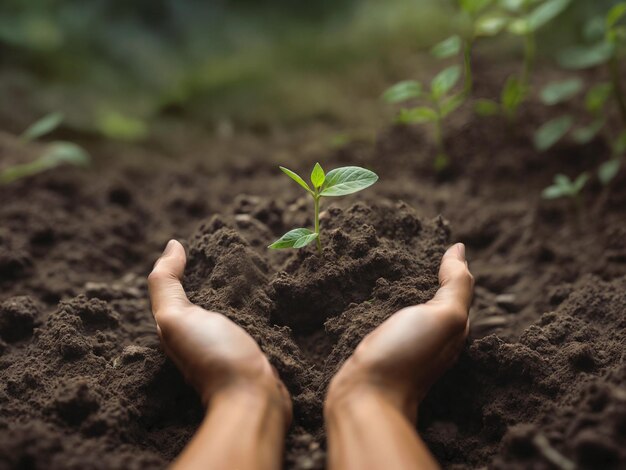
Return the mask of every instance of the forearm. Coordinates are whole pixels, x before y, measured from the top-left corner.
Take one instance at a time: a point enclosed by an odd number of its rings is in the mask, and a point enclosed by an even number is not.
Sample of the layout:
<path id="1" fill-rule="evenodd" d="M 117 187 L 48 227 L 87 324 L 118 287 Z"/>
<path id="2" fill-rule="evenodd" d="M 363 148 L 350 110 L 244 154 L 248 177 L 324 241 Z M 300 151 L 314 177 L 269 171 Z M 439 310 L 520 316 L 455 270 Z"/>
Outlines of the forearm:
<path id="1" fill-rule="evenodd" d="M 338 403 L 327 405 L 325 410 L 327 429 L 329 456 L 329 469 L 352 470 L 350 469 L 367 470 L 396 468 L 421 470 L 439 469 L 438 465 L 417 433 L 413 425 L 399 409 L 380 396 L 372 393 L 362 393 Z"/>
<path id="2" fill-rule="evenodd" d="M 194 470 L 198 469 L 231 470 L 235 468 L 239 470 L 273 470 L 281 468 L 283 456 L 284 437 L 286 429 L 284 414 L 272 399 L 252 391 L 235 391 L 212 399 L 203 422 L 191 441 L 173 464 L 172 469 Z"/>

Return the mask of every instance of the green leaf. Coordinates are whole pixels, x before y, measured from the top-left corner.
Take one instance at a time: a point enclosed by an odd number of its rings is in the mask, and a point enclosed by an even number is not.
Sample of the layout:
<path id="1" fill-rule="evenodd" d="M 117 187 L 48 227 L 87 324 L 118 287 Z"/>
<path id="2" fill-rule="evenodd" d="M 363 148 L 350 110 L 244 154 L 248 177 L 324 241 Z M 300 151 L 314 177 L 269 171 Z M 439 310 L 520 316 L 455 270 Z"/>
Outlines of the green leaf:
<path id="1" fill-rule="evenodd" d="M 125 115 L 117 111 L 111 110 L 100 110 L 96 116 L 96 126 L 103 135 L 111 139 L 130 142 L 138 141 L 146 138 L 149 134 L 149 128 L 147 123 L 143 120 L 138 118 Z"/>
<path id="2" fill-rule="evenodd" d="M 542 198 L 548 200 L 557 199 L 568 195 L 566 190 L 560 186 L 556 185 L 552 185 L 545 188 L 542 192 Z"/>
<path id="3" fill-rule="evenodd" d="M 556 17 L 566 9 L 572 1 L 570 0 L 549 0 L 536 7 L 527 17 L 528 26 L 531 31 L 536 31 Z"/>
<path id="4" fill-rule="evenodd" d="M 572 137 L 575 142 L 581 145 L 591 142 L 603 127 L 605 123 L 603 119 L 598 119 L 591 124 L 587 126 L 578 128 L 572 133 Z"/>
<path id="5" fill-rule="evenodd" d="M 573 194 L 578 194 L 583 188 L 589 179 L 589 174 L 585 172 L 581 174 L 580 174 L 573 183 L 572 188 L 571 187 Z"/>
<path id="6" fill-rule="evenodd" d="M 572 126 L 574 121 L 572 116 L 567 115 L 545 122 L 536 132 L 534 136 L 534 144 L 537 150 L 544 151 L 548 149 L 558 142 L 561 138 L 565 136 Z"/>
<path id="7" fill-rule="evenodd" d="M 11 166 L 0 172 L 0 184 L 7 184 L 12 182 L 54 168 L 62 164 L 70 164 L 80 166 L 84 166 L 89 163 L 90 158 L 86 151 L 77 145 L 72 143 L 59 141 L 51 144 L 47 146 L 43 154 L 35 161 L 19 165 Z"/>
<path id="8" fill-rule="evenodd" d="M 461 75 L 461 67 L 458 65 L 454 65 L 445 69 L 436 75 L 431 82 L 431 91 L 434 99 L 438 100 L 450 91 L 458 81 Z"/>
<path id="9" fill-rule="evenodd" d="M 478 36 L 494 36 L 500 33 L 508 24 L 510 20 L 508 17 L 501 15 L 494 14 L 490 14 L 482 17 L 477 20 L 475 24 L 475 34 Z"/>
<path id="10" fill-rule="evenodd" d="M 460 53 L 461 47 L 461 38 L 457 35 L 453 35 L 434 46 L 430 51 L 433 56 L 441 59 L 451 57 Z"/>
<path id="11" fill-rule="evenodd" d="M 563 174 L 559 174 L 555 175 L 554 180 L 555 184 L 564 188 L 569 188 L 572 186 L 572 182 L 568 176 Z"/>
<path id="12" fill-rule="evenodd" d="M 559 82 L 551 82 L 542 89 L 541 94 L 541 99 L 544 104 L 551 106 L 568 100 L 581 91 L 583 87 L 583 81 L 579 78 L 574 78 Z"/>
<path id="13" fill-rule="evenodd" d="M 397 103 L 420 97 L 422 92 L 422 87 L 420 83 L 413 80 L 409 80 L 407 81 L 403 81 L 396 84 L 389 88 L 383 95 L 383 99 L 390 103 Z"/>
<path id="14" fill-rule="evenodd" d="M 614 50 L 614 45 L 608 42 L 603 41 L 591 46 L 577 46 L 564 50 L 558 57 L 559 64 L 565 68 L 572 69 L 583 69 L 597 66 L 605 63 L 612 57 Z"/>
<path id="15" fill-rule="evenodd" d="M 491 4 L 493 0 L 460 0 L 459 4 L 462 10 L 470 14 L 474 15 L 478 13 L 486 8 Z"/>
<path id="16" fill-rule="evenodd" d="M 500 0 L 500 5 L 507 10 L 514 13 L 519 11 L 526 2 L 528 0 Z"/>
<path id="17" fill-rule="evenodd" d="M 528 34 L 532 31 L 530 23 L 527 18 L 519 18 L 510 22 L 507 27 L 508 31 L 512 34 L 519 36 L 523 36 Z"/>
<path id="18" fill-rule="evenodd" d="M 397 120 L 399 123 L 406 124 L 416 124 L 430 122 L 435 122 L 438 118 L 438 114 L 434 109 L 427 107 L 417 107 L 410 109 L 402 109 L 399 114 Z"/>
<path id="19" fill-rule="evenodd" d="M 596 15 L 585 22 L 583 30 L 583 36 L 586 42 L 596 42 L 601 41 L 604 37 L 606 33 L 606 22 L 604 16 Z"/>
<path id="20" fill-rule="evenodd" d="M 312 194 L 313 192 L 305 181 L 298 175 L 294 172 L 284 167 L 280 166 L 278 167 L 287 175 L 310 193 Z"/>
<path id="21" fill-rule="evenodd" d="M 601 164 L 598 170 L 598 177 L 601 182 L 604 186 L 608 185 L 615 177 L 619 172 L 621 166 L 621 162 L 619 158 L 614 158 Z"/>
<path id="22" fill-rule="evenodd" d="M 87 152 L 82 147 L 70 142 L 58 141 L 50 144 L 38 160 L 41 164 L 47 168 L 52 168 L 64 163 L 79 166 L 84 166 L 90 164 L 90 158 Z"/>
<path id="23" fill-rule="evenodd" d="M 612 7 L 607 15 L 606 20 L 606 24 L 608 29 L 610 29 L 622 19 L 626 14 L 626 2 L 621 2 Z"/>
<path id="24" fill-rule="evenodd" d="M 327 197 L 341 196 L 357 192 L 366 188 L 372 185 L 378 180 L 378 176 L 372 171 L 362 168 L 354 166 L 348 166 L 335 169 L 328 172 L 320 194 Z"/>
<path id="25" fill-rule="evenodd" d="M 477 114 L 484 117 L 488 116 L 492 116 L 498 114 L 500 110 L 500 107 L 498 103 L 492 100 L 486 99 L 477 99 L 474 105 L 474 109 Z"/>
<path id="26" fill-rule="evenodd" d="M 267 247 L 271 249 L 301 248 L 313 242 L 318 236 L 318 234 L 306 228 L 298 228 L 290 231 L 285 234 L 279 239 Z"/>
<path id="27" fill-rule="evenodd" d="M 514 113 L 523 101 L 526 95 L 526 90 L 520 80 L 515 76 L 510 76 L 507 80 L 504 86 L 501 97 L 502 107 L 509 113 Z"/>
<path id="28" fill-rule="evenodd" d="M 311 174 L 311 181 L 314 187 L 317 188 L 321 187 L 324 182 L 325 178 L 325 174 L 324 171 L 319 163 L 316 163 L 313 170 Z"/>
<path id="29" fill-rule="evenodd" d="M 590 113 L 595 114 L 602 110 L 606 102 L 612 94 L 613 88 L 611 83 L 600 83 L 593 86 L 587 93 L 585 99 L 585 107 Z"/>
<path id="30" fill-rule="evenodd" d="M 64 118 L 63 114 L 59 112 L 53 112 L 41 118 L 26 129 L 21 135 L 21 139 L 25 141 L 33 141 L 53 131 L 60 125 Z"/>
<path id="31" fill-rule="evenodd" d="M 446 117 L 457 109 L 463 104 L 465 100 L 465 96 L 463 93 L 459 93 L 446 101 L 441 105 L 440 109 L 440 113 L 442 117 Z"/>

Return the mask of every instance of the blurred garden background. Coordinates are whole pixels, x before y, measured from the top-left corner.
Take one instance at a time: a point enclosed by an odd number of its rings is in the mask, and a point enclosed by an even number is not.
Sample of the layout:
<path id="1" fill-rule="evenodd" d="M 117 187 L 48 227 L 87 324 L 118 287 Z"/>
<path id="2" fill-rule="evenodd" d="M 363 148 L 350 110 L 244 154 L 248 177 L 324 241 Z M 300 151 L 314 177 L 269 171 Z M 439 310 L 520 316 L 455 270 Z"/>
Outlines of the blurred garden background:
<path id="1" fill-rule="evenodd" d="M 40 116 L 56 110 L 65 114 L 64 127 L 78 133 L 138 143 L 187 122 L 197 124 L 202 131 L 229 135 L 240 130 L 269 131 L 277 126 L 288 128 L 313 121 L 331 124 L 337 142 L 342 141 L 342 132 L 358 132 L 379 127 L 392 117 L 393 111 L 380 102 L 380 94 L 391 84 L 408 77 L 429 77 L 431 59 L 422 53 L 457 29 L 454 0 L 327 0 L 312 2 L 295 2 L 287 0 L 144 0 L 131 2 L 104 0 L 4 0 L 0 5 L 0 121 L 2 128 L 18 133 Z M 564 13 L 540 32 L 540 60 L 551 60 L 555 49 L 583 40 L 583 26 L 595 15 L 605 13 L 615 0 L 574 0 Z M 520 43 L 513 38 L 500 38 L 479 43 L 477 55 L 505 61 L 522 54 Z"/>

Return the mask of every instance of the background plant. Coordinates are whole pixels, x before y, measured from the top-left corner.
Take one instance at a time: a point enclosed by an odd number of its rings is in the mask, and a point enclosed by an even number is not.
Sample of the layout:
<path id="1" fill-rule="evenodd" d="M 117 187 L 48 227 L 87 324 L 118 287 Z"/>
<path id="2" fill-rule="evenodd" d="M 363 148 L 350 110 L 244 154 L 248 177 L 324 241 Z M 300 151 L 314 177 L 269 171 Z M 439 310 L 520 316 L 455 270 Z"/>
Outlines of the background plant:
<path id="1" fill-rule="evenodd" d="M 307 228 L 297 228 L 288 232 L 269 246 L 270 249 L 303 248 L 316 240 L 317 250 L 320 255 L 322 250 L 320 231 L 320 198 L 325 197 L 336 197 L 351 194 L 362 190 L 372 185 L 378 180 L 378 176 L 372 171 L 355 166 L 341 167 L 330 171 L 326 174 L 319 163 L 316 163 L 310 177 L 312 188 L 307 184 L 305 180 L 293 171 L 281 166 L 280 169 L 309 193 L 314 201 L 314 231 Z"/>
<path id="2" fill-rule="evenodd" d="M 573 181 L 566 175 L 562 174 L 558 174 L 554 177 L 554 181 L 552 185 L 545 188 L 542 193 L 542 198 L 548 200 L 566 198 L 572 201 L 580 219 L 583 211 L 583 203 L 581 193 L 589 179 L 589 174 L 585 172 L 581 174 Z"/>
<path id="3" fill-rule="evenodd" d="M 523 40 L 523 62 L 521 74 L 514 74 L 508 77 L 501 92 L 499 101 L 482 99 L 476 102 L 476 112 L 480 115 L 492 115 L 500 113 L 504 115 L 511 121 L 516 118 L 519 107 L 527 98 L 531 90 L 531 77 L 537 56 L 536 35 L 538 30 L 546 25 L 564 11 L 570 4 L 572 0 L 499 0 L 497 8 L 477 20 L 480 30 L 488 31 L 493 35 L 505 31 Z"/>
<path id="4" fill-rule="evenodd" d="M 434 163 L 435 170 L 439 172 L 448 167 L 449 161 L 445 146 L 444 120 L 465 101 L 465 92 L 451 93 L 461 77 L 461 66 L 453 65 L 439 72 L 431 81 L 429 90 L 425 94 L 421 83 L 413 80 L 400 82 L 390 88 L 384 93 L 383 98 L 390 103 L 401 103 L 422 98 L 426 99 L 427 105 L 408 107 L 402 108 L 395 121 L 404 124 L 419 124 L 430 123 L 434 125 L 437 153 Z"/>
<path id="5" fill-rule="evenodd" d="M 626 150 L 626 99 L 624 95 L 619 63 L 626 40 L 626 27 L 622 24 L 626 16 L 626 2 L 621 2 L 610 9 L 606 16 L 592 18 L 586 23 L 584 34 L 592 44 L 565 49 L 559 56 L 559 63 L 568 69 L 577 70 L 600 66 L 607 67 L 611 81 L 597 83 L 589 89 L 585 97 L 585 108 L 589 117 L 589 123 L 575 127 L 575 120 L 571 114 L 561 115 L 543 124 L 535 133 L 534 140 L 537 149 L 543 151 L 550 148 L 570 132 L 572 140 L 579 144 L 586 144 L 606 128 L 606 116 L 611 113 L 610 104 L 614 104 L 622 120 L 622 130 L 616 137 L 610 138 L 612 150 L 610 158 L 598 168 L 598 177 L 603 185 L 608 185 L 618 173 L 621 165 L 621 159 Z M 548 84 L 540 94 L 545 105 L 552 105 L 567 101 L 577 94 L 583 87 L 582 79 L 572 78 L 564 81 Z"/>
<path id="6" fill-rule="evenodd" d="M 86 165 L 90 162 L 90 158 L 86 151 L 75 143 L 63 141 L 54 141 L 45 145 L 43 153 L 37 159 L 31 162 L 12 166 L 0 171 L 0 184 L 6 184 L 53 168 L 63 164 L 68 164 L 82 166 Z M 31 125 L 21 134 L 20 139 L 23 143 L 32 142 L 53 131 L 63 122 L 63 114 L 55 112 L 45 116 Z"/>

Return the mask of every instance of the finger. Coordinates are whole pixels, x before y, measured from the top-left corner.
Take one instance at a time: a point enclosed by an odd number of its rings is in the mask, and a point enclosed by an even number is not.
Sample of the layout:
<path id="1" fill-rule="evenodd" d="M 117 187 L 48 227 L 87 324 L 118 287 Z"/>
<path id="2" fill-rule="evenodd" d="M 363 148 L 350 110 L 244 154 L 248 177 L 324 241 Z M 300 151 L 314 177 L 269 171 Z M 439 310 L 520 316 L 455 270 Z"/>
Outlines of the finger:
<path id="1" fill-rule="evenodd" d="M 433 302 L 450 305 L 461 310 L 467 315 L 469 310 L 473 294 L 474 280 L 469 270 L 465 255 L 465 246 L 461 243 L 457 243 L 447 250 L 442 259 L 439 274 L 440 287 L 433 300 Z"/>
<path id="2" fill-rule="evenodd" d="M 184 248 L 177 240 L 170 240 L 161 256 L 157 261 L 152 271 L 148 277 L 148 283 L 153 313 L 158 323 L 158 317 L 160 313 L 186 305 L 189 303 L 181 282 L 186 262 L 186 257 Z"/>

